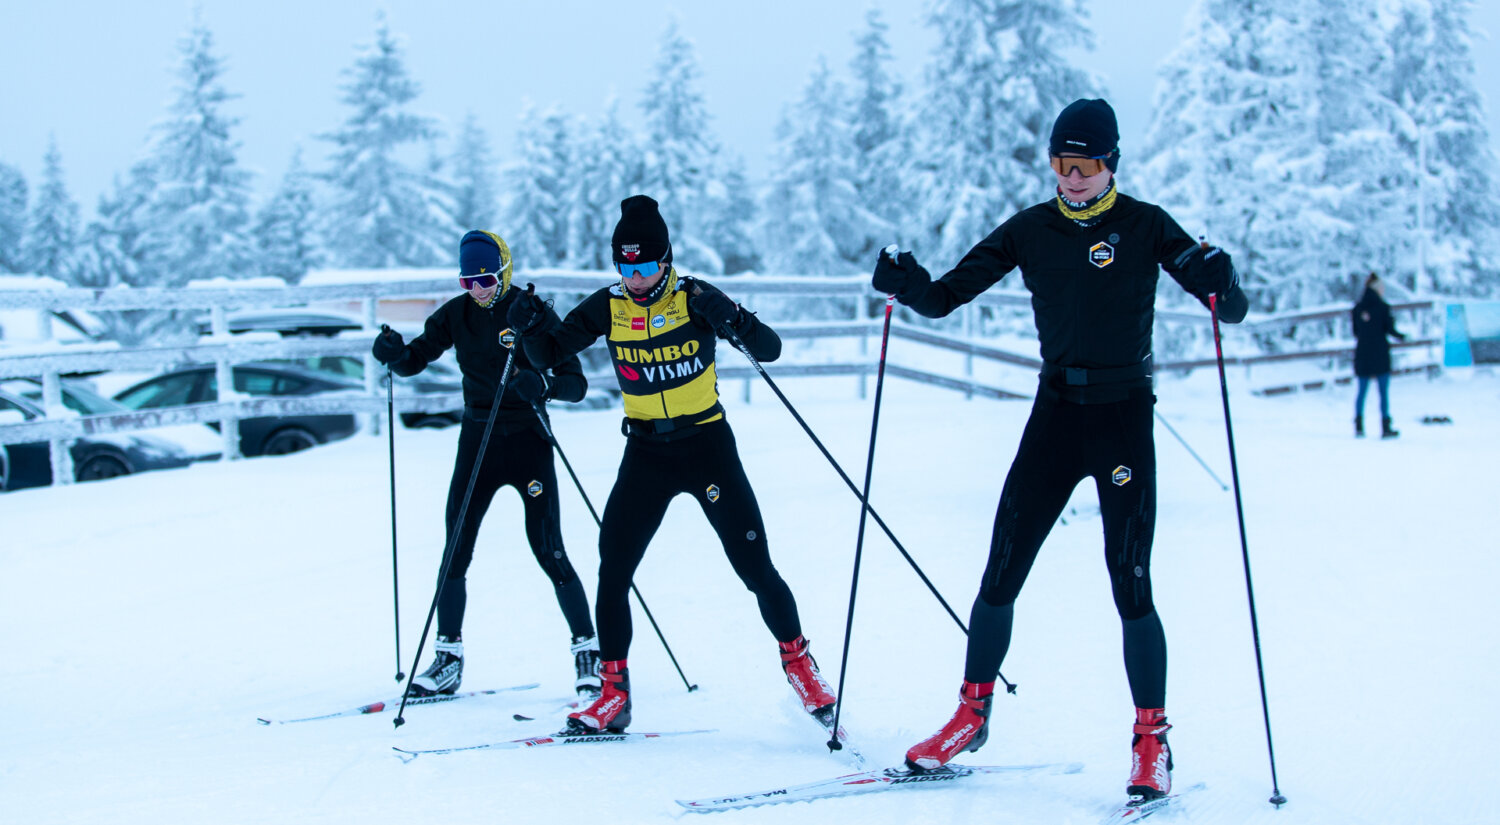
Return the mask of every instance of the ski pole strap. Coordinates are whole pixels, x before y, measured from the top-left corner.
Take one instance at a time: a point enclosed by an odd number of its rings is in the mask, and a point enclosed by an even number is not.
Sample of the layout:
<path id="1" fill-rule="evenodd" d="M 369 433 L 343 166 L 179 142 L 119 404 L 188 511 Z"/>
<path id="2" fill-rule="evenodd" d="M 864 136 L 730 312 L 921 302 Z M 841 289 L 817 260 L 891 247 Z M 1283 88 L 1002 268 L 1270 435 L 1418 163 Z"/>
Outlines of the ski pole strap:
<path id="1" fill-rule="evenodd" d="M 1044 379 L 1060 374 L 1064 376 L 1064 384 L 1072 386 L 1081 386 L 1114 383 L 1151 376 L 1152 372 L 1152 357 L 1148 355 L 1144 360 L 1136 364 L 1121 367 L 1099 368 L 1066 367 L 1048 362 L 1043 363 L 1041 375 Z"/>

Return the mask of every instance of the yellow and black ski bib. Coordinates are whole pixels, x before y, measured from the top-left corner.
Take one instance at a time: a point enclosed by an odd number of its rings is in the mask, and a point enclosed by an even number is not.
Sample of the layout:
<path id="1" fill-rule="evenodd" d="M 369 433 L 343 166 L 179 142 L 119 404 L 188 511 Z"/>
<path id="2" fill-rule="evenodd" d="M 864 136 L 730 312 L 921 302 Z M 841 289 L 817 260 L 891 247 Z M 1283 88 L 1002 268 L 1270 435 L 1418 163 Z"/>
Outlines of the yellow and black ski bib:
<path id="1" fill-rule="evenodd" d="M 660 299 L 647 308 L 630 299 L 619 283 L 609 288 L 610 322 L 607 340 L 610 355 L 623 396 L 625 416 L 637 420 L 674 419 L 714 410 L 718 402 L 714 333 L 690 322 L 687 293 L 674 270 L 668 273 L 669 282 Z M 691 423 L 702 424 L 723 415 L 716 410 L 712 416 Z"/>

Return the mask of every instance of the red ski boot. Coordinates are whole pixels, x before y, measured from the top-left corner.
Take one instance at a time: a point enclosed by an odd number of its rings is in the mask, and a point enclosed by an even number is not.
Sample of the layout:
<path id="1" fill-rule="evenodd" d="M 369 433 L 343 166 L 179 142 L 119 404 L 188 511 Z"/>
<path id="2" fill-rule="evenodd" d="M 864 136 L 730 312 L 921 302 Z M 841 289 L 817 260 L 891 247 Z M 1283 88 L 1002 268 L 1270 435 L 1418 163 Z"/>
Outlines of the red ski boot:
<path id="1" fill-rule="evenodd" d="M 1167 722 L 1164 709 L 1149 709 L 1137 708 L 1132 746 L 1133 756 L 1132 770 L 1126 793 L 1149 800 L 1170 794 L 1172 761 L 1166 735 L 1171 726 Z"/>
<path id="2" fill-rule="evenodd" d="M 816 716 L 832 707 L 837 701 L 830 687 L 821 676 L 815 661 L 808 652 L 808 642 L 802 635 L 789 642 L 778 642 L 783 668 L 788 680 L 807 712 Z"/>
<path id="3" fill-rule="evenodd" d="M 953 717 L 937 733 L 908 750 L 905 763 L 913 770 L 929 770 L 941 767 L 961 753 L 977 751 L 987 740 L 989 720 L 993 701 L 994 682 L 978 684 L 964 681 L 960 694 L 961 704 Z"/>
<path id="4" fill-rule="evenodd" d="M 587 709 L 569 714 L 566 732 L 573 734 L 587 734 L 622 731 L 631 723 L 631 706 L 629 677 L 625 659 L 610 661 L 605 661 L 600 664 L 599 676 L 602 682 L 602 693 Z"/>

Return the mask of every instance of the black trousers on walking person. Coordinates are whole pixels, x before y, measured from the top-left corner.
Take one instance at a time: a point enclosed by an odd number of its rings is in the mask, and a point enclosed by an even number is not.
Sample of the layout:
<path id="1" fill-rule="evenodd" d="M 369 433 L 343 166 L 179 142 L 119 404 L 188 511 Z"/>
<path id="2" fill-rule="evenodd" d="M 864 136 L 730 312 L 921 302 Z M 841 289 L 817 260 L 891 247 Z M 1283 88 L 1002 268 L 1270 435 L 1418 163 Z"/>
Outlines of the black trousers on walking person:
<path id="1" fill-rule="evenodd" d="M 600 537 L 600 563 L 596 610 L 602 661 L 626 659 L 634 630 L 628 598 L 634 574 L 663 519 L 671 499 L 686 492 L 696 500 L 721 541 L 724 552 L 736 574 L 757 599 L 762 619 L 778 642 L 792 641 L 802 634 L 794 596 L 770 560 L 763 519 L 736 449 L 736 442 L 727 421 L 721 418 L 665 440 L 654 435 L 629 435 L 617 478 L 604 509 Z"/>
<path id="2" fill-rule="evenodd" d="M 438 635 L 457 637 L 461 631 L 466 603 L 466 573 L 471 563 L 480 527 L 498 489 L 507 485 L 515 488 L 522 498 L 525 533 L 533 555 L 554 586 L 559 604 L 574 637 L 594 635 L 585 593 L 565 551 L 561 535 L 559 497 L 551 445 L 535 423 L 505 426 L 497 422 L 486 448 L 438 606 Z M 460 427 L 457 453 L 447 501 L 446 518 L 447 535 L 450 542 L 479 449 L 488 415 L 486 410 L 466 409 Z"/>
<path id="3" fill-rule="evenodd" d="M 1133 389 L 1123 401 L 1097 404 L 1075 404 L 1058 399 L 1044 390 L 1035 402 L 1002 492 L 995 519 L 989 558 L 972 614 L 964 678 L 972 683 L 994 682 L 1009 646 L 1014 604 L 1045 540 L 1080 480 L 1093 477 L 1097 489 L 1105 541 L 1105 560 L 1116 607 L 1122 621 L 1127 674 L 1137 707 L 1164 708 L 1166 668 L 1165 637 L 1152 600 L 1150 561 L 1156 509 L 1156 465 L 1153 430 L 1154 397 L 1149 388 Z"/>

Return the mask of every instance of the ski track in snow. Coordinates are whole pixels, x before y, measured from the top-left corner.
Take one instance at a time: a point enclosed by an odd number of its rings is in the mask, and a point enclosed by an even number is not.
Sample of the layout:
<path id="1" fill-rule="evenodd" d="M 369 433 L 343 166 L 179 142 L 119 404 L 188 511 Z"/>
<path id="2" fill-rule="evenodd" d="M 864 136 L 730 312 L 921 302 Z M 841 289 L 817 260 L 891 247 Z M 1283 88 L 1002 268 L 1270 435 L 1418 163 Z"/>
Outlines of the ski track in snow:
<path id="1" fill-rule="evenodd" d="M 18 695 L 0 756 L 0 803 L 6 821 L 47 823 L 513 821 L 607 817 L 623 822 L 699 821 L 672 800 L 741 793 L 854 772 L 796 706 L 755 608 L 692 502 L 676 501 L 636 580 L 696 692 L 688 693 L 639 608 L 631 654 L 636 732 L 717 728 L 717 734 L 621 745 L 426 756 L 404 765 L 389 749 L 458 746 L 555 732 L 572 679 L 568 634 L 546 580 L 523 545 L 517 497 L 502 492 L 486 520 L 470 575 L 464 690 L 540 681 L 540 689 L 407 709 L 405 727 L 392 728 L 395 711 L 269 728 L 254 721 L 332 712 L 396 695 L 386 438 L 359 437 L 309 452 L 0 496 L 0 672 Z M 1252 396 L 1244 373 L 1230 371 L 1231 397 L 1283 808 L 1274 810 L 1233 499 L 1158 425 L 1159 505 L 1153 577 L 1172 655 L 1168 703 L 1179 785 L 1208 784 L 1162 823 L 1484 822 L 1482 788 L 1497 770 L 1493 585 L 1498 573 L 1492 471 L 1500 454 L 1500 380 L 1486 371 L 1392 381 L 1400 440 L 1351 438 L 1352 389 L 1266 399 Z M 1083 762 L 1079 775 L 977 778 L 963 785 L 717 813 L 733 823 L 1096 823 L 1122 800 L 1132 715 L 1103 561 L 1095 494 L 1085 482 L 1049 539 L 1018 604 L 1014 641 L 1003 671 L 1020 692 L 998 698 L 990 741 L 967 764 Z M 985 558 L 994 507 L 1029 404 L 984 401 L 894 379 L 886 384 L 871 501 L 965 621 Z M 872 522 L 867 527 L 842 721 L 873 766 L 892 764 L 952 713 L 965 642 L 957 628 Z M 789 581 L 823 672 L 837 686 L 859 504 L 766 387 L 726 381 L 724 399 L 766 520 L 774 561 Z M 456 430 L 397 432 L 402 670 L 410 672 L 442 547 L 441 518 Z M 862 481 L 871 409 L 843 378 L 780 383 L 856 484 Z M 1184 379 L 1162 377 L 1157 408 L 1225 481 L 1230 478 L 1217 375 L 1206 369 Z M 556 432 L 596 507 L 603 505 L 622 450 L 617 411 L 555 414 Z M 596 528 L 561 467 L 566 546 L 593 596 Z M 1450 415 L 1450 426 L 1420 426 L 1424 414 Z"/>

